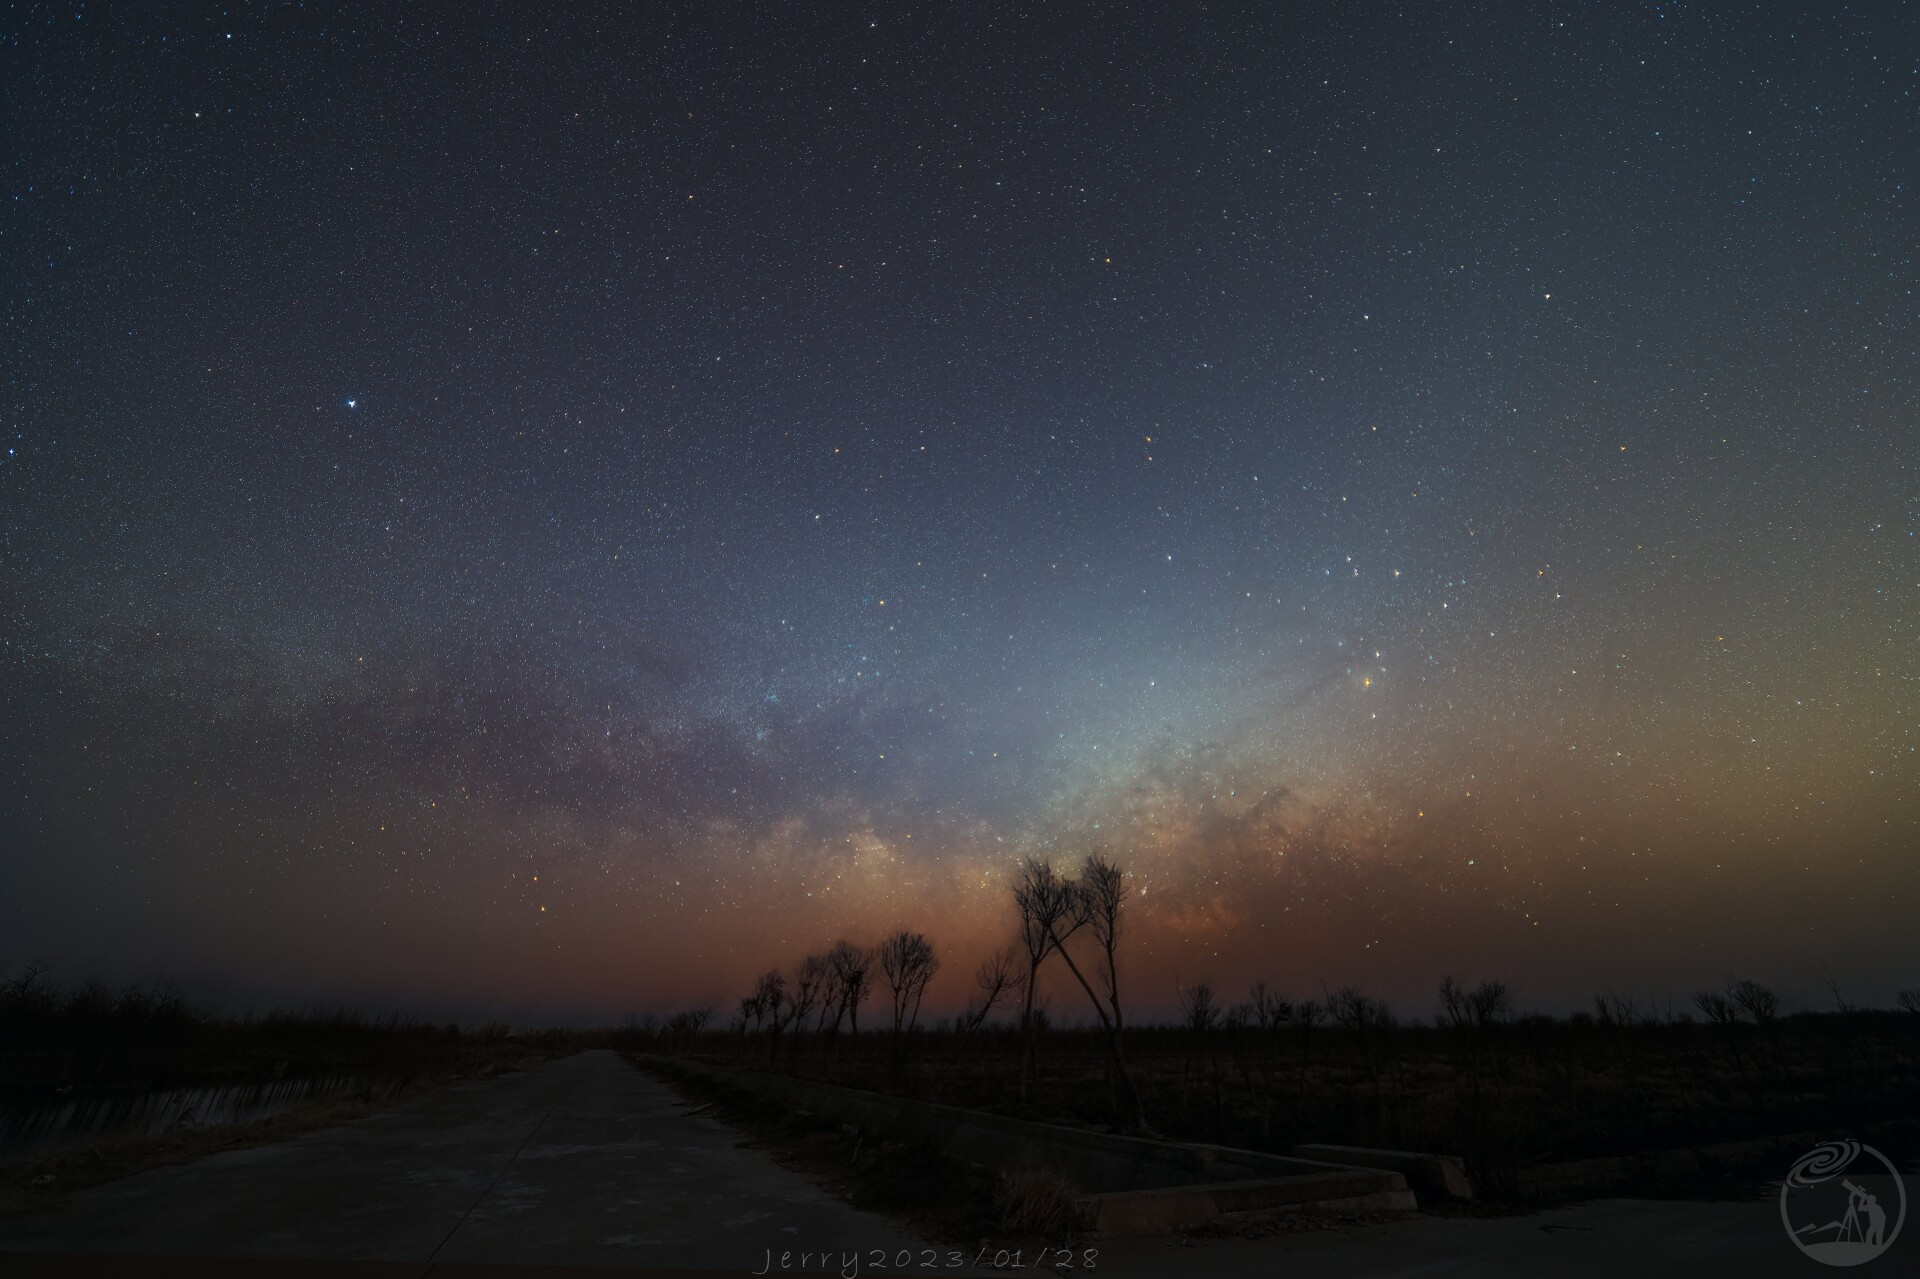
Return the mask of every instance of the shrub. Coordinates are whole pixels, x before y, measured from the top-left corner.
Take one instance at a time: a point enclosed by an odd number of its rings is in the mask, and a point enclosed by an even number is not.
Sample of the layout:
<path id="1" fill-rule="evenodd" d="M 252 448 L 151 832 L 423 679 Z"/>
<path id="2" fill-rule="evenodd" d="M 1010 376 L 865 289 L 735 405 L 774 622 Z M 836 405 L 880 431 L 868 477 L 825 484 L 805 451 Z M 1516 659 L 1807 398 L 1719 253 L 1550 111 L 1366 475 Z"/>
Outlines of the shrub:
<path id="1" fill-rule="evenodd" d="M 1035 1169 L 1005 1173 L 1000 1176 L 995 1198 L 1003 1227 L 1009 1230 L 1058 1237 L 1067 1232 L 1074 1224 L 1076 1190 L 1072 1183 L 1056 1171 L 1049 1169 Z"/>

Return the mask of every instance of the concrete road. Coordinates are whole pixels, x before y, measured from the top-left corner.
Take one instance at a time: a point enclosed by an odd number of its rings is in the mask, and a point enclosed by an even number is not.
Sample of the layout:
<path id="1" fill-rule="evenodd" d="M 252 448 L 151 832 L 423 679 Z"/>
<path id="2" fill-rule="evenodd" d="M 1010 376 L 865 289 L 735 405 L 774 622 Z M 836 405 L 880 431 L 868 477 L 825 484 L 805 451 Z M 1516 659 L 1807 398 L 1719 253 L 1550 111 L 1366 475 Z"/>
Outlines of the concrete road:
<path id="1" fill-rule="evenodd" d="M 596 1051 L 558 1060 L 524 1073 L 447 1086 L 372 1116 L 277 1144 L 216 1155 L 79 1192 L 53 1213 L 0 1221 L 0 1251 L 189 1257 L 278 1258 L 639 1267 L 752 1272 L 783 1251 L 849 1253 L 924 1247 L 884 1218 L 856 1211 L 756 1150 L 739 1148 L 740 1134 L 708 1116 L 688 1113 L 687 1102 L 610 1051 Z"/>

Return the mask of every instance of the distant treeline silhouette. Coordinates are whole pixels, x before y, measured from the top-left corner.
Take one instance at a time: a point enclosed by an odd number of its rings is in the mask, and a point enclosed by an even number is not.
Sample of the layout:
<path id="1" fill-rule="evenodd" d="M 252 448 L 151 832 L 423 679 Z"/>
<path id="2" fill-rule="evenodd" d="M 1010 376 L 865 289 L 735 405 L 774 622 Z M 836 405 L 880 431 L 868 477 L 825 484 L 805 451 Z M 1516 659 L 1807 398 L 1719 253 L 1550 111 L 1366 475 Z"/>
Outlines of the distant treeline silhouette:
<path id="1" fill-rule="evenodd" d="M 1509 1188 L 1529 1163 L 1745 1138 L 1837 1124 L 1874 1124 L 1905 1113 L 1920 1076 L 1920 990 L 1901 991 L 1894 1011 L 1857 1007 L 1827 978 L 1832 1011 L 1787 1013 L 1776 991 L 1736 975 L 1681 1002 L 1602 991 L 1589 1011 L 1563 1016 L 1519 1012 L 1514 990 L 1501 979 L 1438 982 L 1433 1014 L 1404 1020 L 1382 999 L 1349 985 L 1294 998 L 1261 980 L 1230 1003 L 1205 981 L 1182 989 L 1177 1019 L 1129 1025 L 1121 992 L 1129 874 L 1109 856 L 1092 854 L 1070 876 L 1037 857 L 1019 862 L 1008 883 L 1015 941 L 978 964 L 972 1001 L 956 1016 L 922 1026 L 919 1005 L 940 958 L 925 934 L 902 929 L 869 948 L 847 941 L 762 974 L 724 1025 L 710 1008 L 630 1020 L 614 1041 L 627 1048 L 732 1061 L 965 1105 L 1110 1128 L 1275 1149 L 1306 1141 L 1443 1149 L 1466 1155 L 1492 1191 Z M 1095 1016 L 1081 1028 L 1056 1027 L 1039 987 L 1052 963 L 1065 970 Z M 887 1034 L 861 1036 L 858 1012 L 878 984 L 891 994 Z"/>
<path id="2" fill-rule="evenodd" d="M 401 1082 L 420 1075 L 453 1072 L 502 1057 L 501 1046 L 512 1037 L 515 1047 L 552 1051 L 539 1035 L 514 1035 L 504 1023 L 463 1032 L 459 1026 L 366 1016 L 355 1008 L 316 1005 L 222 1018 L 199 1009 L 170 981 L 113 988 L 93 980 L 65 989 L 52 982 L 46 964 L 30 963 L 16 970 L 0 969 L 0 1100 L 25 1101 L 47 1094 L 118 1093 L 168 1087 L 331 1074 L 377 1075 Z"/>

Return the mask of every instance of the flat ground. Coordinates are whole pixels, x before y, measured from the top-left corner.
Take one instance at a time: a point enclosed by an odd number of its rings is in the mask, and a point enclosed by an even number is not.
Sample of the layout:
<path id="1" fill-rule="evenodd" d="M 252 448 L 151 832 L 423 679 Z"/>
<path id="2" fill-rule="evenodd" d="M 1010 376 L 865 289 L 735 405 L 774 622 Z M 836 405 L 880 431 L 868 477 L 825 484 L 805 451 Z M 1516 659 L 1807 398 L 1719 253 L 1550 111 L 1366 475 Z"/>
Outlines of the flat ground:
<path id="1" fill-rule="evenodd" d="M 74 1193 L 46 1212 L 0 1221 L 0 1251 L 62 1255 L 0 1263 L 7 1274 L 150 1274 L 152 1257 L 193 1258 L 196 1275 L 275 1274 L 256 1262 L 222 1266 L 212 1259 L 323 1259 L 347 1263 L 321 1272 L 364 1277 L 511 1273 L 514 1265 L 753 1273 L 793 1253 L 785 1273 L 840 1274 L 843 1253 L 860 1253 L 859 1275 L 888 1273 L 871 1265 L 874 1250 L 913 1249 L 911 1274 L 977 1275 L 993 1269 L 915 1240 L 896 1222 L 854 1209 L 742 1142 L 739 1134 L 610 1052 L 588 1052 L 493 1080 L 458 1083 L 367 1117 L 274 1145 L 226 1152 Z M 1772 1199 L 1711 1203 L 1609 1200 L 1509 1218 L 1425 1217 L 1249 1237 L 1083 1243 L 1098 1250 L 1091 1273 L 1121 1276 L 1512 1276 L 1802 1275 L 1818 1270 L 1787 1241 Z M 1906 1274 L 1898 1257 L 1920 1248 L 1917 1236 L 1898 1240 L 1885 1263 Z M 75 1254 L 93 1254 L 100 1267 L 82 1270 Z M 1030 1253 L 1018 1273 L 1035 1273 Z"/>
<path id="2" fill-rule="evenodd" d="M 1135 1243 L 1102 1253 L 1098 1269 L 1112 1279 L 1144 1279 L 1148 1276 L 1192 1275 L 1218 1279 L 1282 1275 L 1378 1279 L 1614 1279 L 1657 1279 L 1733 1274 L 1752 1279 L 1821 1274 L 1826 1270 L 1800 1253 L 1784 1234 L 1775 1198 L 1754 1201 L 1713 1203 L 1612 1199 L 1507 1218 L 1448 1218 L 1418 1215 L 1380 1224 L 1310 1231 L 1258 1239 L 1229 1238 Z M 1878 1261 L 1891 1273 L 1908 1274 L 1920 1241 L 1903 1237 Z M 1909 1178 L 1909 1200 L 1920 1187 Z"/>
<path id="3" fill-rule="evenodd" d="M 458 1083 L 365 1118 L 274 1145 L 234 1151 L 151 1171 L 75 1194 L 52 1212 L 0 1221 L 0 1250 L 64 1253 L 649 1267 L 752 1271 L 774 1250 L 891 1250 L 918 1245 L 884 1218 L 857 1212 L 755 1150 L 736 1148 L 737 1132 L 703 1115 L 612 1052 L 594 1050 L 493 1080 Z"/>

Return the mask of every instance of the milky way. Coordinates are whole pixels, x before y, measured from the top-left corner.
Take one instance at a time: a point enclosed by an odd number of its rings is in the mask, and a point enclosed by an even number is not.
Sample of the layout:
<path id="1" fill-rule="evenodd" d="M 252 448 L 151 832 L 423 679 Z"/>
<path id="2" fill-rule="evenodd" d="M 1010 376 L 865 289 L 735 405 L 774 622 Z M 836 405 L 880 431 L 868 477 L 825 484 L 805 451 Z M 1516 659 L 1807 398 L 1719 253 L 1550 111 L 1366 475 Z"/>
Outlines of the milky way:
<path id="1" fill-rule="evenodd" d="M 1504 976 L 1540 1005 L 1750 972 L 1811 996 L 1823 971 L 1870 996 L 1913 981 L 1920 499 L 1915 452 L 1920 32 L 1904 9 L 1262 5 L 1144 15 L 1060 6 L 662 8 L 513 6 L 32 9 L 3 15 L 4 696 L 0 961 L 49 954 L 73 974 L 170 972 L 249 999 L 316 993 L 597 1015 L 727 997 L 752 970 L 831 940 L 913 924 L 958 958 L 999 941 L 1011 861 L 1107 847 L 1135 870 L 1137 988 L 1165 1005 L 1180 981 L 1362 982 L 1419 1003 L 1441 971 Z"/>

